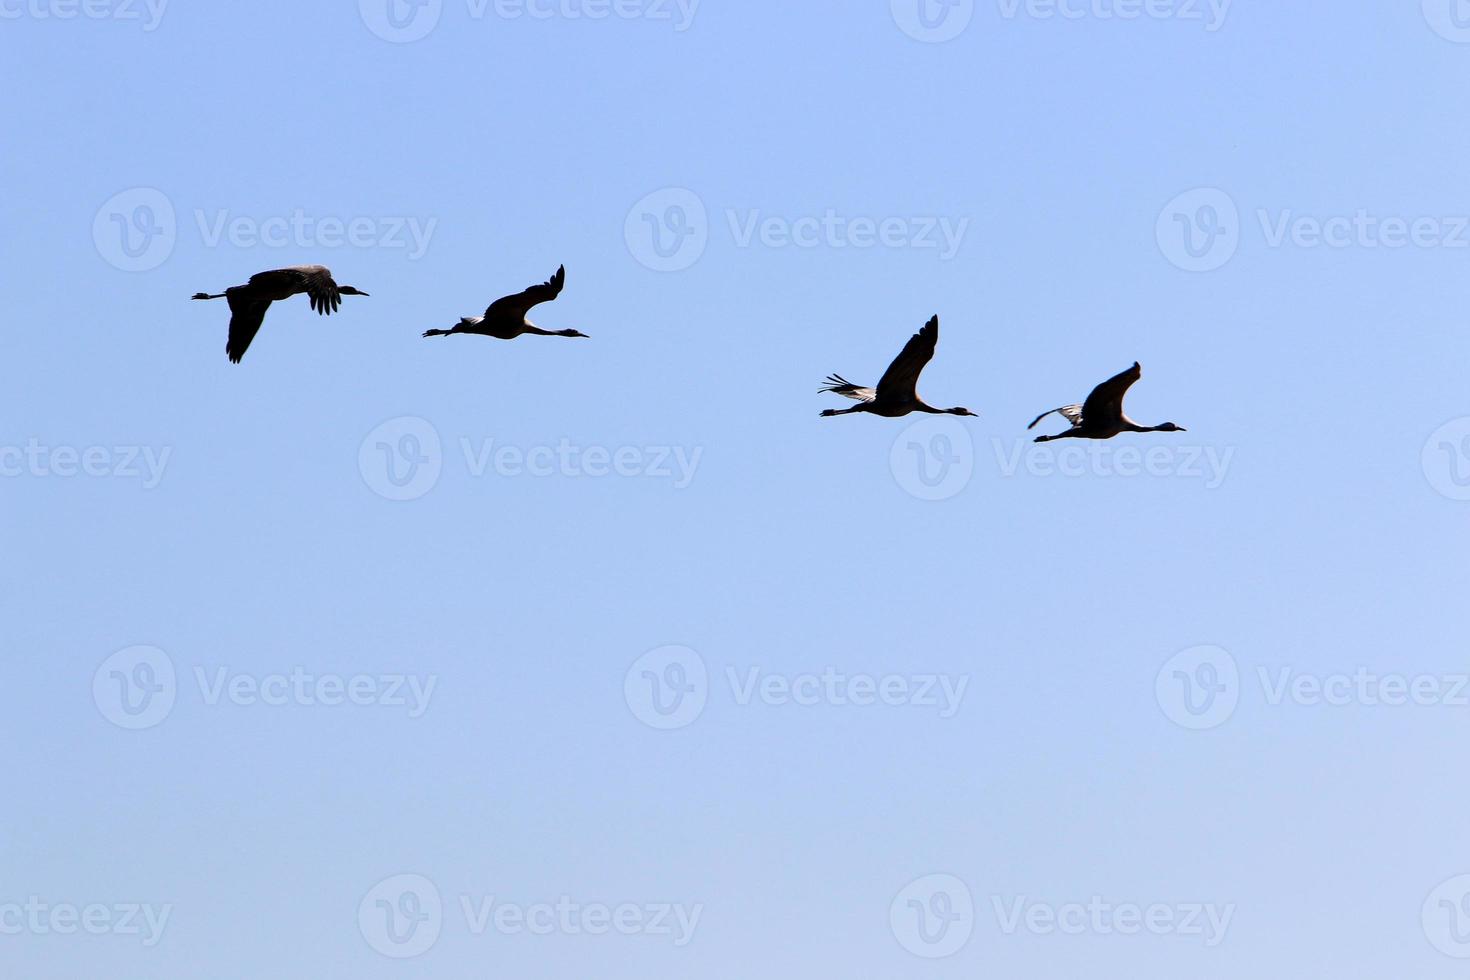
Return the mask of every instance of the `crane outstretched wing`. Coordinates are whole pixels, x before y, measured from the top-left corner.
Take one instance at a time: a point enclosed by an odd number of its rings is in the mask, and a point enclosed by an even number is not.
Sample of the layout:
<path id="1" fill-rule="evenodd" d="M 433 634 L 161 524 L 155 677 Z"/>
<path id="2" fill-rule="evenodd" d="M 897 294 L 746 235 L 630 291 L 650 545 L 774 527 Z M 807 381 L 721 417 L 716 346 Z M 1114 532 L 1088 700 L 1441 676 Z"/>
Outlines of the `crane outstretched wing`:
<path id="1" fill-rule="evenodd" d="M 500 298 L 491 304 L 484 315 L 488 319 L 504 317 L 523 318 L 529 310 L 535 306 L 555 299 L 562 290 L 565 280 L 565 266 L 560 266 L 554 275 L 545 283 L 530 287 L 520 293 Z"/>
<path id="2" fill-rule="evenodd" d="M 305 292 L 308 296 L 311 308 L 321 315 L 328 315 L 340 308 L 341 294 L 328 268 L 318 265 L 310 265 L 285 268 L 259 273 L 251 277 L 247 285 L 254 290 L 273 298 L 280 298 L 293 292 Z"/>
<path id="3" fill-rule="evenodd" d="M 1082 417 L 1091 423 L 1117 422 L 1123 418 L 1123 400 L 1128 390 L 1141 376 L 1141 367 L 1137 361 L 1131 367 L 1095 387 L 1084 402 L 1082 408 Z"/>
<path id="4" fill-rule="evenodd" d="M 237 295 L 226 294 L 232 314 L 229 327 L 229 334 L 226 348 L 227 356 L 232 363 L 239 363 L 261 326 L 266 312 L 272 301 Z"/>
<path id="5" fill-rule="evenodd" d="M 327 269 L 320 266 L 303 269 L 305 290 L 308 295 L 311 307 L 321 315 L 329 315 L 339 309 L 341 302 L 341 295 L 338 286 Z"/>
<path id="6" fill-rule="evenodd" d="M 917 397 L 916 390 L 919 375 L 932 358 L 936 348 L 938 332 L 938 316 L 936 315 L 910 339 L 882 376 L 876 388 L 876 396 L 884 400 L 909 401 Z"/>

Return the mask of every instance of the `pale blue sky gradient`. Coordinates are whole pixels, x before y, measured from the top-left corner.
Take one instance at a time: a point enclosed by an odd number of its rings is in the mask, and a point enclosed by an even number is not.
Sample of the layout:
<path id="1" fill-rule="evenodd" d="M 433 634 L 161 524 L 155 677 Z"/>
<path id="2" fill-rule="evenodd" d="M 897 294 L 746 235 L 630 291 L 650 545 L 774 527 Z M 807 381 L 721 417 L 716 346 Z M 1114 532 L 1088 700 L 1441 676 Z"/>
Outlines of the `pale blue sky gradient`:
<path id="1" fill-rule="evenodd" d="M 1469 414 L 1466 247 L 1272 247 L 1258 214 L 1453 219 L 1470 213 L 1469 47 L 1437 34 L 1417 4 L 1235 2 L 1217 31 L 1183 19 L 1043 18 L 985 1 L 953 41 L 924 44 L 901 31 L 887 2 L 701 2 L 687 31 L 661 19 L 480 18 L 452 0 L 423 40 L 391 44 L 370 32 L 355 2 L 169 3 L 159 22 L 39 18 L 40 0 L 0 18 L 4 132 L 0 445 L 168 449 L 161 481 L 26 472 L 2 478 L 0 736 L 8 747 L 0 805 L 0 902 L 171 904 L 158 945 L 127 936 L 0 935 L 0 974 L 16 978 L 739 977 L 1460 977 L 1466 965 L 1437 951 L 1420 911 L 1432 889 L 1470 869 L 1462 756 L 1470 707 L 1271 704 L 1256 671 L 1451 677 L 1470 671 L 1463 618 L 1468 504 L 1421 455 L 1435 430 Z M 1002 473 L 1034 416 L 1140 360 L 1130 414 L 1190 431 L 1124 440 L 1233 455 L 1218 488 L 1192 476 Z M 972 478 L 949 500 L 917 500 L 889 467 L 902 420 L 817 417 L 828 371 L 871 384 L 907 338 L 937 312 L 942 338 L 921 390 L 937 404 L 971 407 Z M 694 937 L 470 934 L 458 896 L 702 905 Z M 1005 934 L 991 902 L 1234 905 L 1222 943 L 1186 936 Z M 969 678 L 953 718 L 927 706 L 739 704 L 725 674 L 823 673 Z M 314 674 L 436 677 L 428 707 L 208 704 L 194 670 L 261 678 L 300 667 Z M 925 248 L 741 247 L 727 212 L 795 220 L 831 211 L 850 217 L 969 220 L 956 256 Z M 677 447 L 701 454 L 693 478 L 473 475 L 459 440 L 521 446 Z M 226 306 L 188 301 L 269 268 L 310 261 L 372 294 L 319 319 L 301 297 L 273 308 L 242 365 L 225 361 Z M 209 243 L 195 215 L 266 221 L 301 211 L 315 218 L 434 221 L 427 248 Z M 377 883 L 400 872 L 427 876 L 445 899 L 442 936 L 415 960 L 381 957 L 358 929 L 358 904 Z M 972 937 L 944 960 L 913 956 L 889 928 L 890 903 L 910 881 L 937 872 L 965 881 L 977 907 Z M 649 728 L 624 701 L 624 674 L 646 652 L 673 643 L 696 650 L 710 673 L 704 713 L 673 732 Z M 135 732 L 111 724 L 91 694 L 99 664 L 134 644 L 162 649 L 178 670 L 178 701 L 160 724 Z M 1179 651 L 1222 646 L 1240 666 L 1239 707 L 1203 732 L 1175 725 L 1154 694 L 1157 674 Z M 403 415 L 427 419 L 443 442 L 441 477 L 417 500 L 387 501 L 359 469 L 359 449 L 374 427 Z M 708 247 L 688 269 L 653 272 L 624 241 L 630 208 L 664 188 L 688 188 L 707 209 Z M 1155 235 L 1164 205 L 1196 188 L 1220 189 L 1239 210 L 1236 253 L 1214 272 L 1180 270 Z M 125 272 L 92 232 L 105 201 L 138 187 L 161 191 L 176 213 L 176 242 L 154 269 Z M 562 262 L 568 286 L 536 319 L 592 340 L 419 338 L 549 275 Z"/>

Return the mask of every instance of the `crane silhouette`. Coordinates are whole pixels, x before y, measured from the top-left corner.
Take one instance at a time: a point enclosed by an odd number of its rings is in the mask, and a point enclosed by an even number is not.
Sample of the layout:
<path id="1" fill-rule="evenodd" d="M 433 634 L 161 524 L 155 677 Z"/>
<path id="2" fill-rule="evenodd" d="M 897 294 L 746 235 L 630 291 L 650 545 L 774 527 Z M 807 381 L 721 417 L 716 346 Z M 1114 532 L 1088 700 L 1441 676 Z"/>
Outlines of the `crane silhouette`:
<path id="1" fill-rule="evenodd" d="M 470 334 L 487 336 L 508 341 L 524 334 L 585 338 L 589 336 L 574 329 L 546 330 L 535 325 L 526 317 L 531 308 L 557 298 L 565 284 L 565 269 L 562 265 L 546 283 L 529 287 L 522 292 L 497 299 L 486 310 L 483 316 L 465 317 L 448 330 L 432 329 L 424 332 L 423 337 L 447 336 L 454 334 Z"/>
<path id="2" fill-rule="evenodd" d="M 329 315 L 337 310 L 344 295 L 370 295 L 351 286 L 338 286 L 327 267 L 318 265 L 306 265 L 261 272 L 252 276 L 246 284 L 232 287 L 220 294 L 196 293 L 190 298 L 197 300 L 227 299 L 232 313 L 226 351 L 231 363 L 239 363 L 262 325 L 265 314 L 271 303 L 301 293 L 307 293 L 312 309 L 323 315 Z"/>
<path id="3" fill-rule="evenodd" d="M 1123 432 L 1165 432 L 1188 431 L 1171 421 L 1154 426 L 1143 426 L 1128 418 L 1123 411 L 1123 400 L 1128 390 L 1141 376 L 1141 365 L 1136 361 L 1130 368 L 1096 386 L 1083 403 L 1064 406 L 1041 414 L 1028 426 L 1028 430 L 1033 428 L 1043 419 L 1052 414 L 1060 414 L 1070 423 L 1071 428 L 1055 435 L 1040 435 L 1034 441 L 1039 443 L 1065 438 L 1109 439 Z"/>
<path id="4" fill-rule="evenodd" d="M 864 412 L 890 418 L 902 417 L 914 412 L 976 416 L 974 412 L 962 407 L 939 409 L 926 404 L 917 394 L 916 388 L 919 375 L 932 358 L 937 344 L 939 319 L 936 315 L 910 339 L 882 376 L 876 387 L 859 386 L 836 374 L 829 375 L 819 391 L 833 393 L 856 400 L 859 404 L 844 410 L 827 409 L 820 413 L 822 418 Z"/>

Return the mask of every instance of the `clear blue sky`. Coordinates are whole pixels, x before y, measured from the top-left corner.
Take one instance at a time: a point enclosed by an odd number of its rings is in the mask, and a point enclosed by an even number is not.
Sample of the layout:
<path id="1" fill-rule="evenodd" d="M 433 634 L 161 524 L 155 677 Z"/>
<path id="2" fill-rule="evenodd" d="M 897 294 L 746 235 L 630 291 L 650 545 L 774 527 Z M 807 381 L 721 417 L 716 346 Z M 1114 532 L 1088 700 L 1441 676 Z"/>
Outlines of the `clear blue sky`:
<path id="1" fill-rule="evenodd" d="M 24 978 L 489 977 L 1464 976 L 1470 915 L 1452 920 L 1470 858 L 1465 832 L 1464 592 L 1470 467 L 1467 303 L 1470 44 L 1448 4 L 1121 3 L 983 1 L 924 19 L 906 2 L 610 4 L 564 2 L 308 3 L 89 5 L 84 16 L 61 0 L 0 0 L 4 332 L 0 354 L 1 643 L 0 974 Z M 982 415 L 906 434 L 907 419 L 818 418 L 828 371 L 869 383 L 932 313 L 943 323 L 923 393 Z M 188 301 L 269 268 L 314 261 L 371 294 L 322 319 L 300 297 L 274 307 L 242 365 L 225 361 L 226 306 Z M 1129 413 L 1189 432 L 1032 448 L 1025 423 L 1139 360 Z M 563 264 L 567 289 L 535 318 L 593 339 L 420 339 Z M 1125 934 L 1073 904 L 1229 912 L 1224 933 Z M 1359 675 L 1435 690 L 1430 704 L 1387 705 Z M 659 904 L 699 914 L 685 938 L 651 925 Z M 100 935 L 58 933 L 55 905 L 91 915 Z M 152 938 L 122 921 L 132 903 L 168 916 Z M 548 936 L 514 925 L 566 897 Z M 1217 684 L 1220 702 L 1195 701 L 1178 677 Z M 593 936 L 602 905 L 636 925 Z M 1119 453 L 1164 446 L 1149 470 Z M 1318 704 L 1314 682 L 1347 694 Z"/>

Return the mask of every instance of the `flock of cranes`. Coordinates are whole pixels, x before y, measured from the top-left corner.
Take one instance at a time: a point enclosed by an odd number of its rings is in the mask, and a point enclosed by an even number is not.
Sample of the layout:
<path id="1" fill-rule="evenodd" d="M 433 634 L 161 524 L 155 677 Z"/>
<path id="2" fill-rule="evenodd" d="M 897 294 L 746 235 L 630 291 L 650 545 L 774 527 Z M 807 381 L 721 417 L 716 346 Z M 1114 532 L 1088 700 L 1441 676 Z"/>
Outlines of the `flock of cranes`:
<path id="1" fill-rule="evenodd" d="M 327 267 L 311 264 L 257 273 L 246 282 L 217 294 L 195 293 L 192 300 L 228 299 L 231 315 L 226 352 L 231 362 L 238 363 L 259 330 L 270 303 L 305 292 L 314 311 L 327 316 L 339 309 L 342 296 L 369 296 L 353 286 L 338 286 Z M 930 406 L 919 397 L 916 386 L 921 373 L 936 353 L 939 321 L 937 314 L 909 340 L 873 388 L 857 385 L 833 373 L 819 390 L 852 399 L 858 404 L 846 409 L 821 411 L 822 418 L 863 412 L 895 419 L 915 412 L 975 417 L 976 413 L 964 407 L 943 409 Z M 1126 417 L 1122 403 L 1129 388 L 1141 378 L 1141 366 L 1135 361 L 1131 367 L 1097 386 L 1082 403 L 1066 405 L 1040 414 L 1027 428 L 1034 429 L 1047 415 L 1058 414 L 1070 424 L 1068 431 L 1035 437 L 1037 443 L 1066 438 L 1106 440 L 1125 432 L 1172 432 L 1187 431 L 1172 421 L 1146 427 Z M 534 307 L 557 298 L 566 283 L 564 265 L 546 282 L 494 301 L 482 316 L 464 317 L 448 329 L 427 329 L 425 338 L 465 334 L 511 340 L 525 334 L 585 338 L 589 336 L 574 329 L 545 330 L 528 320 L 528 313 Z"/>

